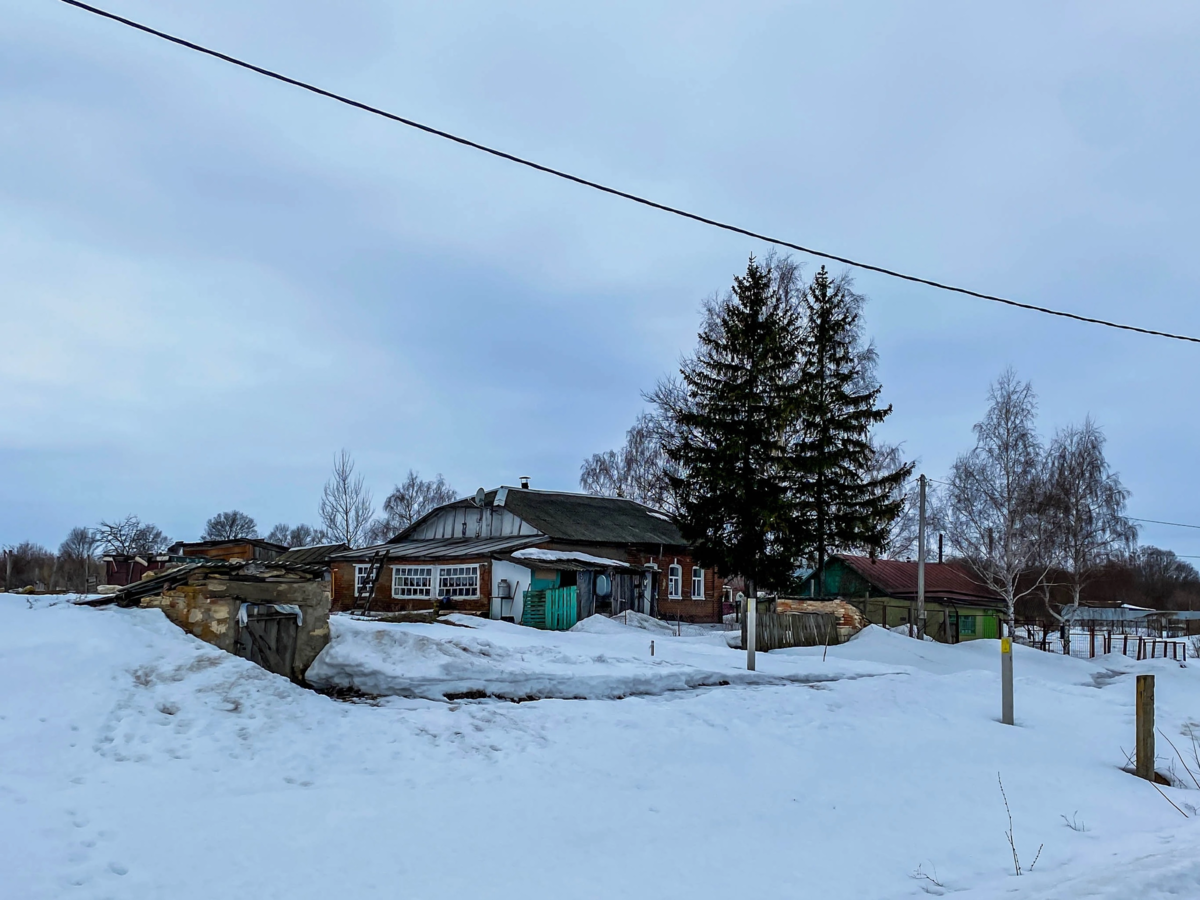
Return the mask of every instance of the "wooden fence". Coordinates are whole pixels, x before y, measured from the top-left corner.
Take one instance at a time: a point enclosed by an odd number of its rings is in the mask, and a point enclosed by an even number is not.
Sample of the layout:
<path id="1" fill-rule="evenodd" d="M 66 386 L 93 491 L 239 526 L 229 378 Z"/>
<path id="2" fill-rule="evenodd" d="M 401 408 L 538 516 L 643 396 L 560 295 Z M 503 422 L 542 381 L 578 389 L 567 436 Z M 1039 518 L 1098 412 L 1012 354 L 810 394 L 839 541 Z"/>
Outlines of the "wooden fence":
<path id="1" fill-rule="evenodd" d="M 837 619 L 833 614 L 804 612 L 779 614 L 758 612 L 756 616 L 756 649 L 762 651 L 792 647 L 835 645 L 839 642 Z M 744 615 L 741 624 L 742 647 L 747 645 L 747 627 Z"/>
<path id="2" fill-rule="evenodd" d="M 523 595 L 522 624 L 545 630 L 565 631 L 570 629 L 577 621 L 577 587 L 570 587 L 541 590 L 526 590 Z"/>

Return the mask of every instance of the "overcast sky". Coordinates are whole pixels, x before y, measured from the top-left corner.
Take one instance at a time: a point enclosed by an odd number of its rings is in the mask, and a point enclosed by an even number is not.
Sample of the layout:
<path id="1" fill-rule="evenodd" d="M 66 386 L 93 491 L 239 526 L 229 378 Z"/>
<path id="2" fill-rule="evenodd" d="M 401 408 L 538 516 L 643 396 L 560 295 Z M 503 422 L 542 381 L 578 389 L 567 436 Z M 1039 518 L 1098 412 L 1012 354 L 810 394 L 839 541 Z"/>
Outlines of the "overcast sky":
<path id="1" fill-rule="evenodd" d="M 29 538 L 55 547 L 70 527 L 135 512 L 177 538 L 197 538 L 208 515 L 238 507 L 260 523 L 315 521 L 319 492 L 338 449 L 349 449 L 379 500 L 408 469 L 444 474 L 463 495 L 530 475 L 535 487 L 575 489 L 582 458 L 620 443 L 647 390 L 693 346 L 700 303 L 769 247 L 539 175 L 181 49 L 56 2 L 0 1 L 0 544 Z M 110 10 L 404 115 L 614 185 L 803 244 L 1033 303 L 1200 335 L 1200 121 L 1200 4 L 1192 3 L 464 3 L 100 0 Z M 1195 475 L 1200 433 L 1193 397 L 1200 347 L 1060 321 L 859 273 L 891 417 L 884 431 L 936 478 L 968 447 L 991 380 L 1009 363 L 1038 390 L 1044 432 L 1091 414 L 1108 433 L 1110 459 L 1133 494 L 1132 515 L 1200 524 Z M 1200 556 L 1200 530 L 1145 527 L 1143 540 Z"/>

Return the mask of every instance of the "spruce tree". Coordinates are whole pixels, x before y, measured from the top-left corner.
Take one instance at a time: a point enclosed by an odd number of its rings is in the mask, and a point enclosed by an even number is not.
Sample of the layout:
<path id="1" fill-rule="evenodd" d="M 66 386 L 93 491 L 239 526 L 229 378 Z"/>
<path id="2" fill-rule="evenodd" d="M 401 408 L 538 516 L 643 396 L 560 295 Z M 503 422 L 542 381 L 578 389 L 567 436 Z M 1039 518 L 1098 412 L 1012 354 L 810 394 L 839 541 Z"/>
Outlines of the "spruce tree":
<path id="1" fill-rule="evenodd" d="M 731 294 L 708 305 L 695 356 L 685 360 L 681 368 L 682 382 L 663 383 L 650 397 L 668 424 L 667 455 L 674 465 L 671 480 L 678 502 L 678 521 L 684 537 L 694 546 L 699 564 L 747 579 L 749 589 L 786 585 L 794 569 L 799 509 L 792 456 L 802 395 L 799 365 L 804 323 L 798 305 L 787 291 L 780 291 L 770 258 L 764 266 L 751 257 L 745 275 L 735 278 Z"/>
<path id="2" fill-rule="evenodd" d="M 891 413 L 891 407 L 876 407 L 881 389 L 870 370 L 874 349 L 861 346 L 861 297 L 852 291 L 848 278 L 832 279 L 823 266 L 803 293 L 801 301 L 805 322 L 802 351 L 801 435 L 796 445 L 800 498 L 806 524 L 806 554 L 818 573 L 818 589 L 823 593 L 825 564 L 831 549 L 868 551 L 872 556 L 885 548 L 889 526 L 904 505 L 895 491 L 912 473 L 911 462 L 890 472 L 874 472 L 871 430 Z"/>

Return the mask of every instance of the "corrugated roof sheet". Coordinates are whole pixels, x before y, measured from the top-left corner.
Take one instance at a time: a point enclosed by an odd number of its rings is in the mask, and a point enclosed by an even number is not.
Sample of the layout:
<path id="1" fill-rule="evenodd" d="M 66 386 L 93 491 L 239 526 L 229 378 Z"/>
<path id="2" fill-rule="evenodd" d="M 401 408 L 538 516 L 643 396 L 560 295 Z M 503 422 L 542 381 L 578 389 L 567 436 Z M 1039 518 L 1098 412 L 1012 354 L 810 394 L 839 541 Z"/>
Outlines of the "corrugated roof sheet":
<path id="1" fill-rule="evenodd" d="M 151 577 L 123 587 L 110 596 L 119 606 L 131 605 L 142 597 L 152 596 L 174 585 L 186 582 L 191 574 L 200 570 L 225 573 L 235 578 L 239 576 L 256 578 L 270 571 L 298 572 L 319 579 L 324 573 L 324 566 L 295 563 L 281 563 L 274 559 L 245 561 L 207 560 L 192 562 L 156 573 Z"/>
<path id="2" fill-rule="evenodd" d="M 372 546 L 333 554 L 330 558 L 340 560 L 367 560 L 378 551 L 387 551 L 387 559 L 431 559 L 464 558 L 508 553 L 546 541 L 546 536 L 511 536 L 496 538 L 463 538 L 428 540 L 412 540 Z"/>
<path id="3" fill-rule="evenodd" d="M 878 589 L 892 596 L 904 599 L 916 597 L 918 563 L 898 560 L 873 560 L 868 557 L 851 555 L 838 555 L 838 558 Z M 942 598 L 956 600 L 985 602 L 990 604 L 1003 603 L 1002 599 L 992 591 L 976 582 L 964 568 L 955 563 L 927 563 L 925 567 L 925 592 L 928 599 Z"/>
<path id="4" fill-rule="evenodd" d="M 233 538 L 227 539 L 186 541 L 177 541 L 170 546 L 174 547 L 204 549 L 244 543 L 262 548 L 281 552 L 287 550 L 287 546 L 257 538 Z"/>
<path id="5" fill-rule="evenodd" d="M 350 549 L 348 545 L 344 543 L 329 544 L 292 548 L 274 558 L 271 562 L 284 563 L 318 564 L 326 562 L 333 554 Z"/>

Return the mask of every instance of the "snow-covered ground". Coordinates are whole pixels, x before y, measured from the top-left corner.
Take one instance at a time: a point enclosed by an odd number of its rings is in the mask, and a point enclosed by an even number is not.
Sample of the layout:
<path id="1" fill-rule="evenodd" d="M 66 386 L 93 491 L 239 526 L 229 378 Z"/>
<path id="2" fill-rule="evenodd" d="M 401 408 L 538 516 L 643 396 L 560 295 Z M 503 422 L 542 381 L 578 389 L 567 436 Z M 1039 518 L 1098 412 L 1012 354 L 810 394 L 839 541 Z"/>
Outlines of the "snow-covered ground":
<path id="1" fill-rule="evenodd" d="M 635 612 L 622 621 L 593 616 L 577 624 L 569 635 L 467 616 L 449 616 L 449 624 L 384 624 L 335 615 L 331 621 L 333 641 L 309 670 L 308 679 L 320 688 L 350 688 L 369 694 L 444 700 L 477 694 L 513 700 L 546 699 L 613 699 L 732 684 L 745 685 L 802 684 L 897 673 L 899 668 L 860 661 L 850 663 L 776 654 L 759 656 L 757 672 L 746 672 L 744 655 L 730 650 L 725 631 L 690 627 L 690 638 L 675 637 L 675 627 Z"/>
<path id="2" fill-rule="evenodd" d="M 601 621 L 566 634 L 544 634 L 485 621 L 467 627 L 368 624 L 341 618 L 323 666 L 376 679 L 396 695 L 371 703 L 345 703 L 315 694 L 195 640 L 152 611 L 39 604 L 0 593 L 0 896 L 18 898 L 439 898 L 725 898 L 757 893 L 771 897 L 878 898 L 950 893 L 969 898 L 1200 898 L 1200 789 L 1162 788 L 1188 819 L 1150 785 L 1120 771 L 1133 739 L 1133 672 L 1156 673 L 1159 723 L 1192 763 L 1185 725 L 1200 722 L 1200 666 L 1114 657 L 1091 662 L 1016 647 L 1018 727 L 1000 726 L 996 642 L 943 646 L 871 629 L 844 646 L 760 654 L 759 675 L 746 679 L 743 653 L 727 648 L 720 633 L 678 637 Z M 568 683 L 561 696 L 626 696 L 621 700 L 455 701 L 421 699 L 480 682 L 534 695 Z M 1014 877 L 997 772 L 1002 774 L 1024 869 L 1044 845 L 1033 872 Z M 1163 768 L 1172 750 L 1160 737 Z"/>

